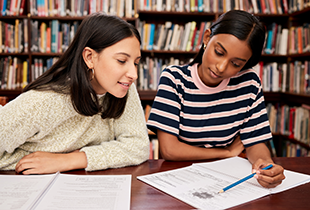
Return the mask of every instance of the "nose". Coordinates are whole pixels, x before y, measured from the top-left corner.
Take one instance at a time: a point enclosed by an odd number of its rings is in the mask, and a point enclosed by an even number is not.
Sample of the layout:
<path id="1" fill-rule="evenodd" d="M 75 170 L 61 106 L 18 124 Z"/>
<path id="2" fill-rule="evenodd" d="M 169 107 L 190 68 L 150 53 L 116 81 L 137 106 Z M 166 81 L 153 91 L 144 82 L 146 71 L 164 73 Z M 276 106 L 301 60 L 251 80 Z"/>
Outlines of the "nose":
<path id="1" fill-rule="evenodd" d="M 135 64 L 131 64 L 133 65 L 130 65 L 129 70 L 128 68 L 127 74 L 126 74 L 128 78 L 129 78 L 133 81 L 134 81 L 138 78 L 137 67 Z"/>
<path id="2" fill-rule="evenodd" d="M 225 59 L 220 59 L 217 64 L 216 67 L 219 73 L 220 72 L 221 73 L 225 71 L 227 67 L 228 63 L 229 62 Z"/>

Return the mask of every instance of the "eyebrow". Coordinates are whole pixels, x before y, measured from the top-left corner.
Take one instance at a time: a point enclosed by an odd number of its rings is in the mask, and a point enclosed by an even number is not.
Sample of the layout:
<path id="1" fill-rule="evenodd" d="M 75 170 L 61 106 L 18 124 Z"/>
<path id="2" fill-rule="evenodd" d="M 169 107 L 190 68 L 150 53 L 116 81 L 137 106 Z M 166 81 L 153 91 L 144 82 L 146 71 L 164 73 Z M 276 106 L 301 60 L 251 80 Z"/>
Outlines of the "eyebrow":
<path id="1" fill-rule="evenodd" d="M 128 57 L 132 57 L 128 54 L 123 52 L 118 52 L 120 53 L 116 53 L 116 55 L 120 55 L 118 54 L 124 55 Z M 140 56 L 135 59 L 141 59 L 141 56 Z"/>
<path id="2" fill-rule="evenodd" d="M 227 54 L 227 50 L 223 47 L 225 46 L 222 46 L 222 44 L 218 42 L 217 43 Z M 246 59 L 238 58 L 236 58 L 236 59 L 246 62 Z"/>

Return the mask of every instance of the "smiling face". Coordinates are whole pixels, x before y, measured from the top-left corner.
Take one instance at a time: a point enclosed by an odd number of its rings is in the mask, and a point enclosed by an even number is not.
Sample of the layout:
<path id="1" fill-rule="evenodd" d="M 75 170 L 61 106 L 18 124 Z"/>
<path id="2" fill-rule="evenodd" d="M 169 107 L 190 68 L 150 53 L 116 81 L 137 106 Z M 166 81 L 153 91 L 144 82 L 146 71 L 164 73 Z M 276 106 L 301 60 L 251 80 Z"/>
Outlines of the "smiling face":
<path id="1" fill-rule="evenodd" d="M 252 56 L 252 52 L 246 41 L 241 41 L 236 37 L 230 34 L 219 34 L 215 35 L 210 38 L 211 31 L 208 29 L 204 35 L 204 43 L 206 46 L 202 59 L 202 63 L 198 68 L 198 74 L 203 83 L 208 86 L 213 87 L 217 86 L 222 80 L 229 78 L 237 74 L 251 57 Z"/>
<path id="2" fill-rule="evenodd" d="M 100 53 L 98 53 L 90 48 L 86 47 L 83 52 L 83 57 L 85 62 L 89 69 L 94 69 L 94 77 L 90 70 L 90 78 L 92 78 L 91 83 L 93 88 L 97 94 L 104 94 L 108 92 L 118 98 L 121 98 L 125 96 L 130 86 L 138 77 L 137 72 L 137 67 L 141 57 L 140 48 L 140 44 L 136 37 L 132 36 L 134 37 L 129 37 L 122 40 L 113 45 L 106 48 Z"/>

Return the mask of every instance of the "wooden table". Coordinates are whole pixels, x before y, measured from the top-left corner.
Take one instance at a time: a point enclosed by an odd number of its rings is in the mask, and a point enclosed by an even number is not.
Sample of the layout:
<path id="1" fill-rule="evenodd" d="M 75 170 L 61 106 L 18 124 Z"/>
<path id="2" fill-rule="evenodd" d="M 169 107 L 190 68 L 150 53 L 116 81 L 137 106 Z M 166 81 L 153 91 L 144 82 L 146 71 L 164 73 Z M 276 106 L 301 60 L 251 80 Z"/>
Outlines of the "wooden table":
<path id="1" fill-rule="evenodd" d="M 193 207 L 144 183 L 136 179 L 136 176 L 175 169 L 191 165 L 193 162 L 172 162 L 161 160 L 148 160 L 148 161 L 138 166 L 127 167 L 123 168 L 91 172 L 87 172 L 83 170 L 78 170 L 66 172 L 68 174 L 91 175 L 109 175 L 132 174 L 131 209 L 152 210 L 150 209 L 163 210 L 173 210 L 194 209 Z M 310 183 L 308 183 L 283 192 L 271 195 L 231 208 L 231 210 L 254 210 L 261 209 L 263 210 L 292 209 L 296 210 L 301 209 L 310 209 Z M 294 158 L 278 157 L 274 159 L 275 163 L 282 165 L 286 169 L 310 175 L 310 157 L 298 157 Z M 13 171 L 0 171 L 0 174 L 17 174 Z"/>

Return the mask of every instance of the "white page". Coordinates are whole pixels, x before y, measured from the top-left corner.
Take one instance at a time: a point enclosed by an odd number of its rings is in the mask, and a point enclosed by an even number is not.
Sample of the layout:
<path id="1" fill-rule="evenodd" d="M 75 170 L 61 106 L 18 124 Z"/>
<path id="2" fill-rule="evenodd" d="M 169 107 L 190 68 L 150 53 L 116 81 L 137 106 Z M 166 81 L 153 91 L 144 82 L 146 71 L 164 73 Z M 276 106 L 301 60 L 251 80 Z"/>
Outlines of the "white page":
<path id="1" fill-rule="evenodd" d="M 123 210 L 130 209 L 131 176 L 132 175 L 82 175 L 84 176 L 75 175 L 60 174 L 54 184 L 45 196 L 44 196 L 35 209 L 45 210 L 68 209 L 72 209 L 77 210 L 81 209 L 85 210 L 89 209 L 94 210 L 98 209 L 117 210 Z"/>
<path id="2" fill-rule="evenodd" d="M 45 189 L 56 174 L 52 174 L 50 175 L 39 175 L 41 176 L 33 175 L 0 175 L 1 184 L 0 185 L 0 209 L 29 209 L 40 196 Z"/>
<path id="3" fill-rule="evenodd" d="M 252 173 L 252 166 L 250 162 L 246 159 L 239 157 L 233 157 L 231 158 L 223 159 L 218 161 L 212 162 L 201 163 L 193 164 L 194 165 L 206 167 L 210 169 L 228 174 L 238 179 L 240 179 Z M 284 191 L 297 186 L 303 184 L 310 182 L 310 176 L 305 174 L 295 172 L 288 170 L 284 170 L 284 174 L 286 178 L 283 181 L 279 186 L 269 189 L 270 193 L 276 193 Z M 256 186 L 260 186 L 260 185 L 255 178 L 251 178 L 253 179 L 246 181 L 258 185 Z"/>
<path id="4" fill-rule="evenodd" d="M 233 191 L 227 191 L 227 192 L 218 194 L 218 191 L 237 180 L 229 176 L 197 166 L 190 166 L 184 168 L 137 177 L 138 179 L 159 189 L 191 205 L 196 208 L 203 209 L 225 209 L 262 197 L 270 193 L 268 190 L 263 188 L 259 188 L 249 183 L 245 183 Z"/>

